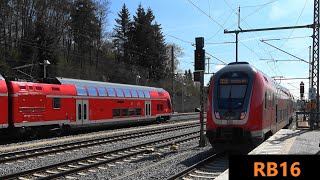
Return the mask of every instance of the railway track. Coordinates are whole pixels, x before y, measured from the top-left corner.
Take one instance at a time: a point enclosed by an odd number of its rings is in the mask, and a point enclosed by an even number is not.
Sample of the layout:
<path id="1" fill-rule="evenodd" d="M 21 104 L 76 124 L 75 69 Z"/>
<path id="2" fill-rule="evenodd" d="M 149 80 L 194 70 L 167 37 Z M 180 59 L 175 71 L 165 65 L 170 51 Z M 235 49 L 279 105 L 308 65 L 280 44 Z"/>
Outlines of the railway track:
<path id="1" fill-rule="evenodd" d="M 147 155 L 151 153 L 155 150 L 159 150 L 162 148 L 169 147 L 173 144 L 177 145 L 193 140 L 197 140 L 199 131 L 194 131 L 189 133 L 159 140 L 152 141 L 145 143 L 115 150 L 107 152 L 102 152 L 92 155 L 85 157 L 72 160 L 34 169 L 7 175 L 0 177 L 0 179 L 19 179 L 23 180 L 36 179 L 51 179 L 61 177 L 65 177 L 71 179 L 76 179 L 71 174 L 76 174 L 84 176 L 87 171 L 93 172 L 96 171 L 92 168 L 107 169 L 106 164 L 119 161 L 128 161 L 128 159 L 138 157 L 144 157 L 140 155 Z"/>
<path id="2" fill-rule="evenodd" d="M 12 161 L 17 161 L 17 160 L 40 156 L 40 157 L 45 155 L 77 149 L 89 147 L 103 144 L 121 141 L 130 139 L 139 138 L 144 136 L 148 136 L 162 133 L 166 132 L 175 131 L 183 129 L 197 127 L 199 123 L 194 123 L 190 124 L 186 124 L 177 126 L 166 127 L 159 129 L 150 129 L 146 131 L 129 133 L 124 135 L 115 135 L 110 137 L 98 138 L 88 140 L 84 140 L 70 143 L 66 143 L 58 145 L 48 147 L 35 148 L 27 150 L 13 152 L 0 154 L 0 163 L 4 163 Z"/>
<path id="3" fill-rule="evenodd" d="M 38 139 L 36 140 L 51 138 L 56 137 L 58 136 L 51 133 L 50 135 L 46 134 L 44 136 L 44 134 L 31 138 L 29 136 L 23 137 L 12 137 L 12 135 L 6 134 L 1 134 L 0 137 L 0 145 L 3 145 L 11 143 L 16 143 Z M 199 113 L 197 112 L 193 112 L 189 113 L 181 113 L 173 114 L 170 120 L 164 121 L 154 121 L 154 123 L 160 123 L 167 124 L 180 122 L 185 121 L 197 120 L 200 118 L 198 117 Z M 95 130 L 85 129 L 73 130 L 63 135 L 59 135 L 59 137 L 62 136 L 60 137 L 71 135 L 79 135 L 90 132 L 97 132 L 105 130 L 107 130 L 114 127 L 110 126 L 107 125 L 96 129 Z M 149 123 L 137 122 L 136 123 L 130 124 L 126 124 L 119 126 L 115 127 L 115 129 L 128 128 L 128 126 L 133 127 L 140 127 L 142 126 L 153 125 Z"/>
<path id="4" fill-rule="evenodd" d="M 186 169 L 168 178 L 168 180 L 176 180 L 180 179 L 187 180 L 199 180 L 203 179 L 206 180 L 210 179 L 214 179 L 224 172 L 224 171 L 228 169 L 229 165 L 228 164 L 228 158 L 226 154 L 224 153 L 215 153 L 207 158 L 201 161 L 200 161 Z"/>

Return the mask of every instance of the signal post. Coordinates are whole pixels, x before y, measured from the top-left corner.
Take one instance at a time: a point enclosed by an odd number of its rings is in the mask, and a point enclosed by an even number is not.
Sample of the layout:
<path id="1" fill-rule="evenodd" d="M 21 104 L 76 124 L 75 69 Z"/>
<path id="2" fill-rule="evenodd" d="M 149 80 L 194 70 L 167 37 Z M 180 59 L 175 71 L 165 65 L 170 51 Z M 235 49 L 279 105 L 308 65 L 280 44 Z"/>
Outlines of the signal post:
<path id="1" fill-rule="evenodd" d="M 195 58 L 195 63 L 194 80 L 196 82 L 200 82 L 200 138 L 199 145 L 200 147 L 204 147 L 206 144 L 204 133 L 204 97 L 203 93 L 204 85 L 204 81 L 205 61 L 205 50 L 203 49 L 204 45 L 204 38 L 202 37 L 199 37 L 195 38 L 196 43 Z"/>

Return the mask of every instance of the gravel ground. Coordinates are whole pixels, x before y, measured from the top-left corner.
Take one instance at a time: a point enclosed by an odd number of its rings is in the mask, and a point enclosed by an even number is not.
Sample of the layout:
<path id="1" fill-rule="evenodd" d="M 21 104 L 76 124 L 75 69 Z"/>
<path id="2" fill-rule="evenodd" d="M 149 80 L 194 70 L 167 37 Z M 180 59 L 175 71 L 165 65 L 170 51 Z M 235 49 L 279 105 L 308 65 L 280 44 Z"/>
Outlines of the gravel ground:
<path id="1" fill-rule="evenodd" d="M 76 175 L 69 175 L 78 179 L 85 180 L 100 179 L 127 180 L 131 179 L 133 180 L 140 179 L 138 180 L 149 179 L 165 179 L 175 174 L 192 165 L 196 162 L 205 158 L 214 151 L 213 150 L 210 145 L 202 148 L 198 147 L 198 140 L 193 140 L 179 145 L 178 150 L 174 151 L 167 149 L 163 151 L 159 151 L 130 162 L 124 162 L 116 163 L 112 166 L 104 165 L 104 167 L 108 169 L 103 169 L 93 168 L 93 170 L 97 172 L 91 172 L 85 171 L 86 176 Z"/>
<path id="2" fill-rule="evenodd" d="M 4 175 L 11 174 L 16 172 L 23 171 L 30 169 L 32 169 L 49 165 L 61 162 L 66 161 L 91 155 L 95 152 L 104 152 L 113 150 L 129 146 L 136 145 L 142 142 L 146 142 L 152 140 L 156 140 L 165 138 L 180 134 L 184 134 L 188 132 L 196 130 L 200 128 L 190 128 L 172 132 L 162 133 L 160 136 L 159 134 L 146 137 L 138 138 L 131 140 L 112 143 L 105 144 L 101 146 L 96 146 L 88 148 L 83 148 L 77 151 L 71 151 L 44 156 L 43 158 L 34 158 L 31 160 L 21 160 L 21 162 L 9 163 L 2 164 L 0 170 L 0 175 Z M 56 145 L 55 143 L 51 145 Z"/>

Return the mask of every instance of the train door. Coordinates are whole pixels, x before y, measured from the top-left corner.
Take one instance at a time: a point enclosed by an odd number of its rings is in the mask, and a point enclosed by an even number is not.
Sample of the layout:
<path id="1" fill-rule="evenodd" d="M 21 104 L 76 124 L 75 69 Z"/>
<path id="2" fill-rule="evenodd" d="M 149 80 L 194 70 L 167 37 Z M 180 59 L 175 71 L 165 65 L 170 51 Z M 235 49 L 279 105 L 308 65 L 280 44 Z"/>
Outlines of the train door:
<path id="1" fill-rule="evenodd" d="M 151 101 L 145 101 L 145 117 L 147 118 L 151 117 Z"/>
<path id="2" fill-rule="evenodd" d="M 88 100 L 84 100 L 80 99 L 82 100 L 76 100 L 76 110 L 77 116 L 76 114 L 77 120 L 78 121 L 76 121 L 78 125 L 83 125 L 88 123 L 89 117 L 89 107 Z"/>
<path id="3" fill-rule="evenodd" d="M 276 123 L 276 114 L 275 109 L 276 109 L 275 105 L 276 107 L 275 95 L 276 94 L 272 93 L 272 97 L 270 98 L 272 98 L 271 103 L 271 120 L 270 127 L 273 131 L 272 127 L 273 129 L 272 125 Z"/>

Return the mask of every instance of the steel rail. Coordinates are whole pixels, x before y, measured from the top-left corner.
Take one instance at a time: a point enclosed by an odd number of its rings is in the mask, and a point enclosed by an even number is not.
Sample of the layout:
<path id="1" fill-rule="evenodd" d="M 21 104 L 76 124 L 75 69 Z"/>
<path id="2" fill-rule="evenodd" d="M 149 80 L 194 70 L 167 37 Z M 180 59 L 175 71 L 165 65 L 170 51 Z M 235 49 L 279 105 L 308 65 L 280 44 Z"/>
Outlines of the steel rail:
<path id="1" fill-rule="evenodd" d="M 130 139 L 137 138 L 149 135 L 159 134 L 160 133 L 174 131 L 199 126 L 197 125 L 199 124 L 196 123 L 192 124 L 185 124 L 180 126 L 176 126 L 166 127 L 159 129 L 151 129 L 146 131 L 129 133 L 124 135 L 117 135 L 108 137 L 91 139 L 91 140 L 78 141 L 76 142 L 66 143 L 54 146 L 49 146 L 38 148 L 31 149 L 27 150 L 17 151 L 8 153 L 0 154 L 0 163 L 4 163 L 6 162 L 38 156 L 55 153 L 74 149 L 78 149 L 90 146 L 100 145 L 101 144 L 108 143 Z"/>
<path id="2" fill-rule="evenodd" d="M 156 140 L 141 144 L 119 149 L 106 152 L 103 152 L 88 156 L 63 162 L 42 167 L 20 172 L 3 176 L 0 177 L 0 179 L 10 179 L 21 178 L 25 177 L 32 176 L 36 173 L 44 173 L 48 174 L 47 172 L 48 170 L 53 171 L 59 171 L 56 169 L 63 167 L 68 166 L 69 170 L 65 168 L 63 172 L 59 172 L 48 176 L 40 177 L 40 179 L 51 179 L 59 177 L 77 172 L 104 164 L 116 161 L 120 159 L 126 158 L 130 156 L 134 156 L 138 154 L 151 152 L 147 148 L 152 145 L 156 148 L 160 148 L 166 146 L 172 145 L 174 143 L 179 143 L 191 140 L 192 139 L 197 139 L 199 131 L 195 131 L 186 134 L 180 135 L 159 140 Z M 119 156 L 111 159 L 107 159 L 107 155 L 114 156 Z M 126 152 L 125 155 L 120 155 L 121 152 Z M 76 164 L 78 165 L 72 165 L 76 163 L 80 163 L 82 165 Z M 88 160 L 94 163 L 90 164 L 88 162 Z M 132 153 L 127 153 L 130 149 Z M 87 165 L 82 162 L 87 161 Z M 191 136 L 192 137 L 185 138 L 187 136 Z M 177 141 L 178 138 L 183 138 Z"/>
<path id="3" fill-rule="evenodd" d="M 221 152 L 223 153 L 215 153 L 212 155 L 208 157 L 207 158 L 200 161 L 191 166 L 176 174 L 169 177 L 167 180 L 173 180 L 181 178 L 188 174 L 190 172 L 216 159 L 225 155 L 225 153 Z"/>

